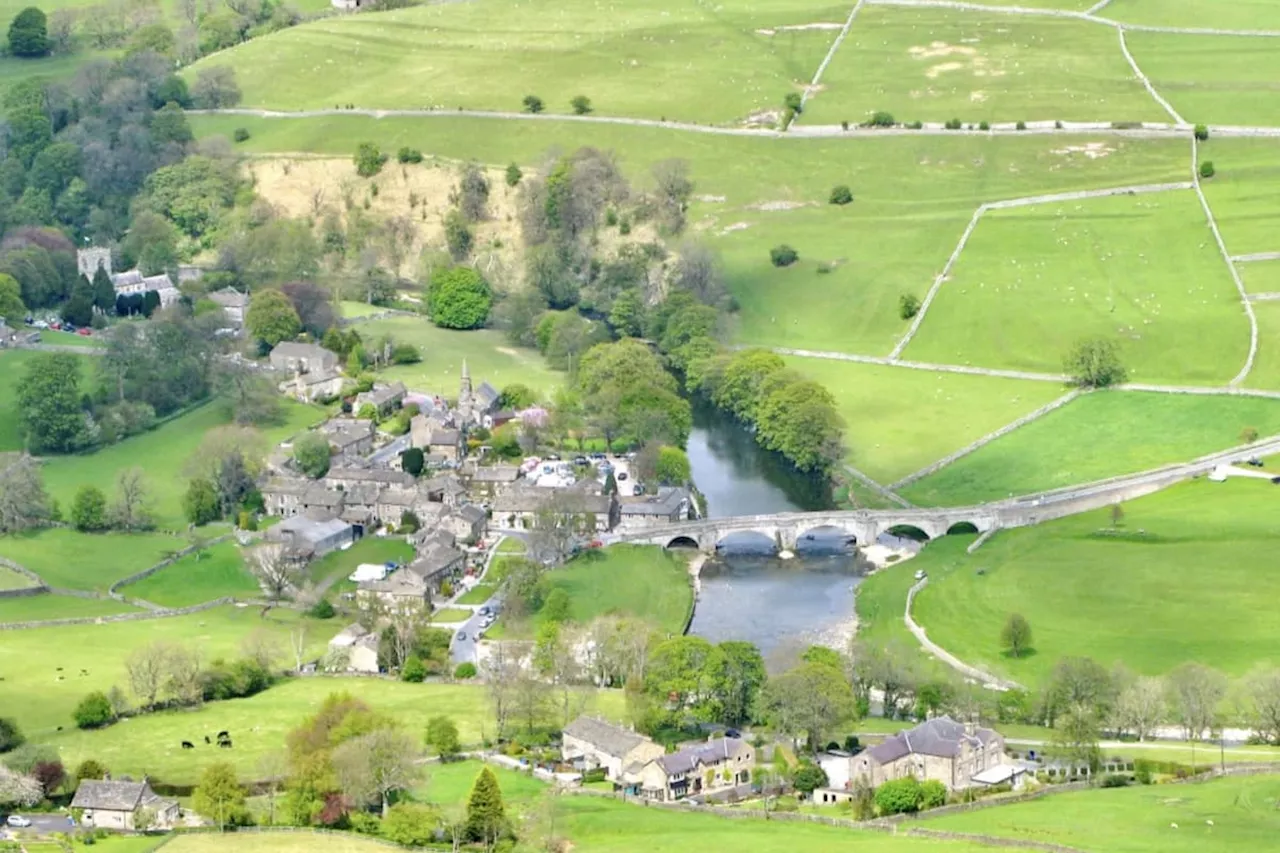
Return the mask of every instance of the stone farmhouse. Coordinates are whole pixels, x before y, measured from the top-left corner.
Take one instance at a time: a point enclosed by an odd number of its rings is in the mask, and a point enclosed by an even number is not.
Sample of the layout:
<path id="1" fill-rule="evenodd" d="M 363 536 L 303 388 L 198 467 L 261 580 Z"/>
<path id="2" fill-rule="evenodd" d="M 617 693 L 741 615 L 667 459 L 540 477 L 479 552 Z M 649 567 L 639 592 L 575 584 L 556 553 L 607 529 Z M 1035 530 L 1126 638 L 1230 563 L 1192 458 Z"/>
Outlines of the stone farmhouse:
<path id="1" fill-rule="evenodd" d="M 646 763 L 638 772 L 624 771 L 625 787 L 633 788 L 644 798 L 663 802 L 682 799 L 691 796 L 703 796 L 731 790 L 750 783 L 755 761 L 754 748 L 747 742 L 738 738 L 720 737 L 701 744 L 690 745 L 670 754 L 663 755 Z"/>
<path id="2" fill-rule="evenodd" d="M 942 782 L 950 792 L 985 783 L 975 778 L 986 771 L 1007 765 L 1004 738 L 994 730 L 960 723 L 947 716 L 941 716 L 927 721 L 911 729 L 902 731 L 850 758 L 849 785 L 855 784 L 861 779 L 874 788 L 890 780 L 911 776 L 921 781 L 934 780 Z"/>
<path id="3" fill-rule="evenodd" d="M 243 326 L 249 302 L 249 297 L 247 293 L 243 293 L 229 286 L 220 290 L 209 293 L 205 297 L 220 307 L 223 311 L 229 326 L 239 329 Z"/>
<path id="4" fill-rule="evenodd" d="M 329 659 L 335 662 L 332 668 L 351 672 L 370 673 L 379 673 L 378 656 L 379 637 L 377 633 L 370 631 L 357 623 L 353 623 L 334 636 L 328 643 Z"/>
<path id="5" fill-rule="evenodd" d="M 337 456 L 342 457 L 341 462 L 346 462 L 373 452 L 376 438 L 376 430 L 372 421 L 352 418 L 333 418 L 321 425 L 320 431 L 328 439 L 332 453 Z"/>
<path id="6" fill-rule="evenodd" d="M 581 716 L 564 727 L 561 751 L 563 760 L 582 771 L 603 767 L 609 780 L 621 785 L 627 768 L 637 771 L 651 761 L 663 756 L 665 749 L 645 736 L 594 717 Z"/>
<path id="7" fill-rule="evenodd" d="M 366 405 L 372 406 L 379 415 L 385 415 L 402 404 L 407 394 L 404 384 L 399 381 L 388 385 L 375 385 L 373 389 L 356 395 L 352 410 L 358 413 Z"/>
<path id="8" fill-rule="evenodd" d="M 591 478 L 566 487 L 542 487 L 523 482 L 494 498 L 492 502 L 492 516 L 497 525 L 512 528 L 532 528 L 538 513 L 554 506 L 557 511 L 568 512 L 580 518 L 581 533 L 611 531 L 617 524 L 620 512 L 616 493 L 604 494 L 600 483 Z"/>
<path id="9" fill-rule="evenodd" d="M 618 529 L 624 531 L 631 531 L 688 520 L 691 516 L 692 502 L 689 491 L 682 487 L 663 486 L 659 488 L 656 495 L 625 497 L 619 498 L 619 516 Z"/>
<path id="10" fill-rule="evenodd" d="M 151 788 L 145 778 L 139 782 L 124 780 L 81 780 L 71 803 L 71 808 L 82 810 L 80 821 L 86 827 L 131 831 L 139 828 L 138 815 L 145 810 L 150 814 L 152 827 L 159 829 L 169 829 L 178 823 L 180 815 L 179 803 L 175 800 L 160 797 Z"/>
<path id="11" fill-rule="evenodd" d="M 521 469 L 513 465 L 496 465 L 492 466 L 469 466 L 462 471 L 462 475 L 466 481 L 472 493 L 478 497 L 493 498 L 510 490 L 522 475 Z"/>

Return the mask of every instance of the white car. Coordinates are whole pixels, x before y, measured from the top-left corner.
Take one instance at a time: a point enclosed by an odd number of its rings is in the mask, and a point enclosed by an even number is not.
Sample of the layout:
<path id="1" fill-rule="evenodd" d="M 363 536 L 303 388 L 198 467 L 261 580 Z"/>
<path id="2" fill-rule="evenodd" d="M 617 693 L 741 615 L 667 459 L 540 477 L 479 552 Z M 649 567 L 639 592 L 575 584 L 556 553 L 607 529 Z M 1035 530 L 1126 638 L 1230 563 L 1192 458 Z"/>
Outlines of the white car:
<path id="1" fill-rule="evenodd" d="M 31 820 L 20 815 L 14 814 L 8 817 L 6 822 L 9 826 L 17 828 L 23 828 L 30 827 L 32 824 Z"/>

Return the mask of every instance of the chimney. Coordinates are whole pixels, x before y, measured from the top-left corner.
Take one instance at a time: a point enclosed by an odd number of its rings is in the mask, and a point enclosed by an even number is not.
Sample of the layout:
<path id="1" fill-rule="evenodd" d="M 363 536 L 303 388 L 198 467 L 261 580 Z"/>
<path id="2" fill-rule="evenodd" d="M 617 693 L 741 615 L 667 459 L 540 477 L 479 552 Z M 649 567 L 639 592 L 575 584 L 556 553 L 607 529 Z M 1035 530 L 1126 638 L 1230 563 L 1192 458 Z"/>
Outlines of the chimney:
<path id="1" fill-rule="evenodd" d="M 976 736 L 977 724 L 971 716 L 964 726 L 966 735 L 970 737 Z"/>

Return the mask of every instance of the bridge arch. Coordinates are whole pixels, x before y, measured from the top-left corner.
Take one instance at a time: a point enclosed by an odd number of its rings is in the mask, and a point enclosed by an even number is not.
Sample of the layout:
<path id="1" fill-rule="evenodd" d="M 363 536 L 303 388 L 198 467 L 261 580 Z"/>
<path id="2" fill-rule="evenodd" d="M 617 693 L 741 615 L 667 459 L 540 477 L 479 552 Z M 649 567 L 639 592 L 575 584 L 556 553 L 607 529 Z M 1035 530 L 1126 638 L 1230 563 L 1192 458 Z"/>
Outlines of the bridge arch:
<path id="1" fill-rule="evenodd" d="M 697 549 L 701 547 L 699 541 L 694 537 L 686 535 L 677 535 L 669 540 L 664 546 L 665 549 L 686 548 Z"/>
<path id="2" fill-rule="evenodd" d="M 806 546 L 819 547 L 830 547 L 834 545 L 858 545 L 858 535 L 851 526 L 835 523 L 826 523 L 800 530 L 795 538 L 797 547 L 802 548 Z"/>
<path id="3" fill-rule="evenodd" d="M 724 532 L 718 536 L 715 542 L 715 550 L 719 551 L 726 548 L 755 552 L 776 551 L 779 547 L 777 538 L 770 531 L 745 529 L 737 529 Z"/>
<path id="4" fill-rule="evenodd" d="M 912 539 L 916 541 L 925 542 L 934 538 L 923 528 L 914 524 L 906 523 L 901 523 L 888 526 L 884 531 L 888 535 Z"/>
<path id="5" fill-rule="evenodd" d="M 980 532 L 978 527 L 974 522 L 968 521 L 958 521 L 950 525 L 946 531 L 946 535 L 976 534 Z"/>

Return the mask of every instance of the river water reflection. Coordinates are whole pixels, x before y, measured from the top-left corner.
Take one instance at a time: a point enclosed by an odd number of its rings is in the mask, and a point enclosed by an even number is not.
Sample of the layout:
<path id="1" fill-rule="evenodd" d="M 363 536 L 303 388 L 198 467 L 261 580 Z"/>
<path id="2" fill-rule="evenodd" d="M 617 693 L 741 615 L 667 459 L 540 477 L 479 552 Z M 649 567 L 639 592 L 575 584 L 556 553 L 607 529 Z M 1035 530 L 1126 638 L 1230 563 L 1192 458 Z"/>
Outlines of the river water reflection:
<path id="1" fill-rule="evenodd" d="M 714 642 L 743 639 L 758 646 L 768 661 L 816 643 L 842 648 L 853 630 L 853 592 L 863 570 L 857 554 L 836 538 L 804 542 L 796 556 L 785 561 L 770 553 L 770 544 L 744 535 L 732 537 L 723 551 L 704 565 L 700 577 L 701 589 L 690 632 Z M 801 475 L 774 454 L 762 449 L 739 423 L 707 407 L 696 407 L 688 449 L 693 479 L 707 499 L 707 515 L 714 518 L 831 508 L 833 504 L 829 486 L 817 478 Z"/>

